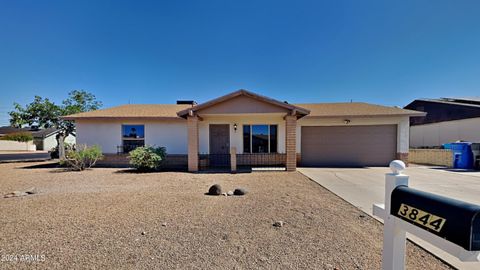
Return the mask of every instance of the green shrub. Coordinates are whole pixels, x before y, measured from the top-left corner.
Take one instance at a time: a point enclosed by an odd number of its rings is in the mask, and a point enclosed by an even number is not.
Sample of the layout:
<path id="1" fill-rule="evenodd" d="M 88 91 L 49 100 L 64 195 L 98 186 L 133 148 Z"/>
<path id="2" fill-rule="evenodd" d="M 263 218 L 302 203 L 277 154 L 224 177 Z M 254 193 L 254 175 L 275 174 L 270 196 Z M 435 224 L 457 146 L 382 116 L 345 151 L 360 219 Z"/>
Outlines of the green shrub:
<path id="1" fill-rule="evenodd" d="M 3 140 L 15 141 L 20 142 L 26 142 L 31 141 L 33 140 L 33 136 L 30 133 L 26 132 L 16 132 L 18 133 L 14 133 L 8 134 L 1 138 Z"/>
<path id="2" fill-rule="evenodd" d="M 144 147 L 139 147 L 133 150 L 129 153 L 130 163 L 133 167 L 140 171 L 145 171 L 154 170 L 158 168 L 163 160 L 164 160 L 166 155 L 166 151 L 165 147 L 155 147 L 148 146 Z"/>
<path id="3" fill-rule="evenodd" d="M 96 145 L 89 147 L 85 145 L 78 145 L 76 150 L 71 149 L 67 150 L 66 154 L 66 158 L 65 162 L 67 166 L 75 170 L 81 171 L 87 168 L 91 168 L 99 160 L 103 158 L 102 152 L 100 147 Z"/>

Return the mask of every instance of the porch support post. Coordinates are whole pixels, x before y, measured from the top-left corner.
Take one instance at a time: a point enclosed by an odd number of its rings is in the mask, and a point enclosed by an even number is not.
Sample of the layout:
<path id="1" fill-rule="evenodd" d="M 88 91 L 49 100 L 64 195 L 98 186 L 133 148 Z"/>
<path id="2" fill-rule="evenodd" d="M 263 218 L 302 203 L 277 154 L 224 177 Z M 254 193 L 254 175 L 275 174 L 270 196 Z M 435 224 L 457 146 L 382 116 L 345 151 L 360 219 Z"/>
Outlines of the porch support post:
<path id="1" fill-rule="evenodd" d="M 296 169 L 297 164 L 296 155 L 296 131 L 297 117 L 294 115 L 287 115 L 286 117 L 285 115 L 286 129 L 286 134 L 285 138 L 286 140 L 285 144 L 286 150 L 286 170 L 289 171 L 295 171 Z"/>
<path id="2" fill-rule="evenodd" d="M 230 157 L 231 167 L 231 171 L 232 173 L 236 173 L 237 172 L 237 168 L 236 151 L 236 147 L 231 147 L 230 150 Z"/>
<path id="3" fill-rule="evenodd" d="M 198 122 L 199 120 L 197 116 L 192 116 L 188 115 L 187 118 L 188 140 L 188 171 L 191 172 L 197 172 L 198 170 L 198 159 L 199 139 Z"/>

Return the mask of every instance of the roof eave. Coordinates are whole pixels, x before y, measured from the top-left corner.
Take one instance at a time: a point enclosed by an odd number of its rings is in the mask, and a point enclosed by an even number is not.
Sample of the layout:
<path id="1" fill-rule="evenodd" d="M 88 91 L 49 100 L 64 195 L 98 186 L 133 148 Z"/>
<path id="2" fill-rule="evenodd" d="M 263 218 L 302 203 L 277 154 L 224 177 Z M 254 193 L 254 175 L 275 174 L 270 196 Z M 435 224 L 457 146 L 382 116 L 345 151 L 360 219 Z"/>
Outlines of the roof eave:
<path id="1" fill-rule="evenodd" d="M 472 104 L 459 102 L 453 101 L 444 100 L 430 99 L 417 99 L 413 101 L 405 106 L 404 108 L 409 106 L 416 102 L 426 102 L 433 103 L 448 104 L 453 105 L 470 107 L 479 108 L 480 106 L 479 104 Z"/>
<path id="2" fill-rule="evenodd" d="M 347 114 L 339 115 L 341 114 L 333 115 L 308 115 L 305 117 L 311 119 L 314 118 L 330 118 L 349 117 L 403 117 L 422 117 L 426 116 L 427 113 L 416 113 L 414 114 L 363 114 L 345 115 Z"/>
<path id="3" fill-rule="evenodd" d="M 183 119 L 179 117 L 170 116 L 172 117 L 158 116 L 91 116 L 87 117 L 63 117 L 63 119 L 68 120 L 76 121 L 77 120 L 97 120 L 116 119 L 139 119 L 160 120 L 179 120 Z"/>

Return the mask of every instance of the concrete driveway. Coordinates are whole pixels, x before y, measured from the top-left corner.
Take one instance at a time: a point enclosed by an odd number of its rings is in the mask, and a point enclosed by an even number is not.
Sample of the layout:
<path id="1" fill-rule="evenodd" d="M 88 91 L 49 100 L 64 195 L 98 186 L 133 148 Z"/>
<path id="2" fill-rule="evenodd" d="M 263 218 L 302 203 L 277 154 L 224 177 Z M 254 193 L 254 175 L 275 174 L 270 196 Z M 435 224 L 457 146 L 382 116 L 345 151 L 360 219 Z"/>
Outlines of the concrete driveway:
<path id="1" fill-rule="evenodd" d="M 300 172 L 362 210 L 367 214 L 372 215 L 372 203 L 384 203 L 384 184 L 385 174 L 391 172 L 389 168 L 381 167 L 374 168 L 298 168 Z M 450 197 L 477 204 L 480 204 L 480 172 L 457 171 L 447 170 L 439 168 L 420 166 L 411 166 L 403 173 L 410 176 L 409 181 L 409 185 L 414 188 Z M 452 265 L 460 269 L 480 269 L 480 263 L 463 263 L 452 256 L 416 237 L 409 235 L 409 239 L 423 247 Z"/>

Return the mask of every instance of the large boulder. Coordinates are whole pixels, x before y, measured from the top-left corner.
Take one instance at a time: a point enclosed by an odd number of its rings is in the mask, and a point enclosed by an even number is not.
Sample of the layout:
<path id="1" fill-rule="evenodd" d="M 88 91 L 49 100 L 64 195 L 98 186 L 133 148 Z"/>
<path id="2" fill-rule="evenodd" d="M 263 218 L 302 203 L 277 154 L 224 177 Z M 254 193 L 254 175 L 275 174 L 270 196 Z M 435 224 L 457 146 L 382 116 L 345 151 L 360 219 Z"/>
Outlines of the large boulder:
<path id="1" fill-rule="evenodd" d="M 216 184 L 214 185 L 212 185 L 209 189 L 208 194 L 211 195 L 216 195 L 214 196 L 220 195 L 222 194 L 222 190 L 220 185 Z"/>
<path id="2" fill-rule="evenodd" d="M 236 195 L 241 196 L 246 194 L 247 192 L 247 190 L 243 188 L 238 188 L 234 190 L 234 195 Z"/>

